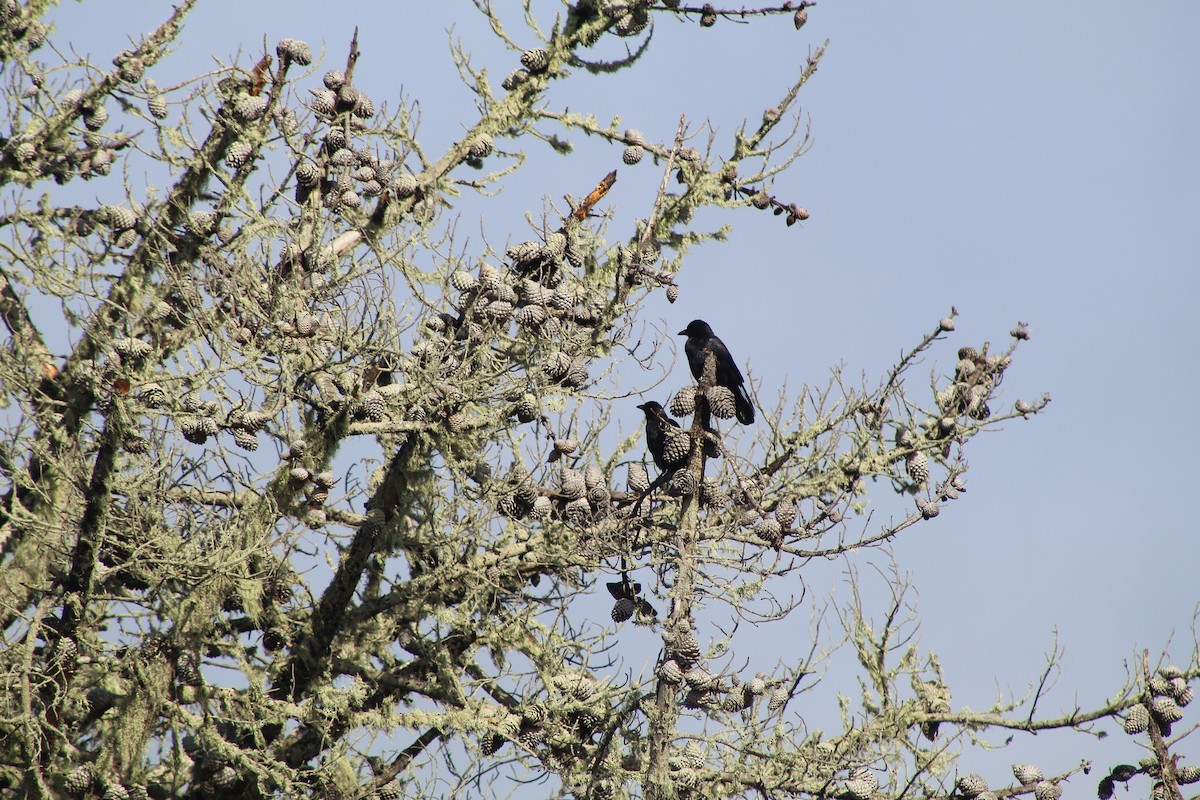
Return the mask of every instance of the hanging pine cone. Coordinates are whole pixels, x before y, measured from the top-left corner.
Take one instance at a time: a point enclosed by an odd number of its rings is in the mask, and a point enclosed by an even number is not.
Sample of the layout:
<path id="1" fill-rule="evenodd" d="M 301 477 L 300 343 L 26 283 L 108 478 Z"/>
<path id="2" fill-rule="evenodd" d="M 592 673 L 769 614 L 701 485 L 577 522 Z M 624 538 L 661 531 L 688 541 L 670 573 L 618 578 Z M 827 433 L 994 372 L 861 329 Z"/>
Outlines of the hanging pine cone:
<path id="1" fill-rule="evenodd" d="M 928 478 L 928 456 L 923 452 L 915 452 L 907 455 L 905 465 L 907 473 L 911 480 L 918 484 L 922 484 L 926 482 Z"/>
<path id="2" fill-rule="evenodd" d="M 736 413 L 736 406 L 733 393 L 725 386 L 712 386 L 707 389 L 706 395 L 710 409 L 713 415 L 720 419 L 732 419 Z"/>
<path id="3" fill-rule="evenodd" d="M 676 392 L 670 403 L 670 413 L 675 416 L 689 416 L 694 413 L 695 407 L 696 386 L 685 386 Z"/>

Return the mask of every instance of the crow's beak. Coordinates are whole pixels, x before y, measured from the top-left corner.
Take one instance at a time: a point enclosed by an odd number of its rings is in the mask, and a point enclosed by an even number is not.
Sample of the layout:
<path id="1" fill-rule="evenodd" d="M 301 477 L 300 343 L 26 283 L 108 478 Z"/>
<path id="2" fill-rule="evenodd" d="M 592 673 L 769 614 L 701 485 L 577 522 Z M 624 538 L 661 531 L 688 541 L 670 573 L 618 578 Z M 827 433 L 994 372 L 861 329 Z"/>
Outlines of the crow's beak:
<path id="1" fill-rule="evenodd" d="M 688 335 L 688 331 L 686 329 L 677 333 L 676 335 Z"/>

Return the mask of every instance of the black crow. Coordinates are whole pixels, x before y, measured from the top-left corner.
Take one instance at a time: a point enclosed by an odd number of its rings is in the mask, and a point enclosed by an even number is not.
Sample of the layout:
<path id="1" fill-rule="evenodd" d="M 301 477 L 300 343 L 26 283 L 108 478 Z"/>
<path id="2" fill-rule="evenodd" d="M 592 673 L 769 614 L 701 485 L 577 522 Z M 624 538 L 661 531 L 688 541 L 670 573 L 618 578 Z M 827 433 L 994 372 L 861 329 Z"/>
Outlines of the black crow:
<path id="1" fill-rule="evenodd" d="M 702 378 L 707 357 L 710 352 L 714 358 L 715 376 L 715 384 L 728 388 L 734 394 L 736 417 L 742 424 L 747 425 L 754 423 L 755 413 L 751 400 L 744 385 L 744 378 L 726 346 L 707 323 L 698 319 L 693 321 L 677 335 L 687 335 L 685 351 L 692 374 L 698 381 Z"/>
<path id="2" fill-rule="evenodd" d="M 669 417 L 659 402 L 650 401 L 638 406 L 644 412 L 646 420 L 646 434 L 647 448 L 652 456 L 655 464 L 662 473 L 675 469 L 665 463 L 664 452 L 667 439 L 671 428 L 680 429 L 679 422 Z"/>

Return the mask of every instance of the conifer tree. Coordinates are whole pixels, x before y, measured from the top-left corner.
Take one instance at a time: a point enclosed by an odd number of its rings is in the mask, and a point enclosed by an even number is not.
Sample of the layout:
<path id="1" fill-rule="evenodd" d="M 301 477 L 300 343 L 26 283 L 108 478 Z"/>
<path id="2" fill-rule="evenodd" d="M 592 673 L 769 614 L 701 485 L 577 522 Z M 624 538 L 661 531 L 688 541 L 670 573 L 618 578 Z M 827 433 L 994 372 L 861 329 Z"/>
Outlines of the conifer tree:
<path id="1" fill-rule="evenodd" d="M 808 216 L 782 177 L 808 144 L 795 104 L 826 52 L 823 43 L 779 85 L 779 101 L 728 137 L 705 137 L 690 119 L 672 131 L 630 131 L 547 101 L 551 84 L 638 68 L 655 25 L 790 24 L 811 32 L 810 2 L 733 9 L 641 0 L 577 0 L 556 19 L 508 19 L 479 2 L 511 59 L 502 81 L 455 54 L 480 111 L 453 143 L 423 139 L 415 102 L 394 106 L 357 88 L 373 58 L 353 39 L 344 63 L 316 65 L 310 44 L 294 39 L 176 86 L 154 80 L 198 0 L 187 0 L 109 64 L 63 61 L 47 45 L 46 3 L 0 0 L 5 122 L 0 150 L 0 312 L 4 325 L 0 612 L 3 618 L 0 790 L 22 797 L 436 797 L 508 795 L 516 781 L 538 781 L 537 796 L 680 798 L 772 797 L 1057 796 L 1074 767 L 1020 765 L 1007 788 L 953 773 L 957 741 L 981 731 L 1073 729 L 1121 713 L 1127 731 L 1151 737 L 1154 758 L 1101 778 L 1101 800 L 1136 775 L 1151 776 L 1155 796 L 1173 797 L 1200 772 L 1172 761 L 1165 738 L 1191 698 L 1195 667 L 1146 669 L 1100 708 L 1045 716 L 1019 703 L 978 713 L 956 707 L 935 655 L 912 646 L 907 582 L 897 570 L 881 622 L 862 601 L 837 606 L 844 637 L 817 637 L 806 660 L 786 665 L 739 654 L 739 618 L 793 629 L 814 607 L 795 582 L 815 560 L 855 558 L 965 501 L 967 453 L 976 434 L 1043 411 L 1049 398 L 1001 402 L 1000 390 L 1029 331 L 1019 323 L 1001 345 L 953 341 L 955 316 L 914 322 L 914 342 L 879 380 L 854 383 L 845 375 L 776 399 L 755 395 L 756 426 L 734 427 L 734 397 L 709 368 L 655 389 L 669 416 L 660 459 L 645 450 L 636 401 L 617 389 L 618 370 L 649 387 L 666 378 L 660 351 L 673 329 L 644 337 L 645 299 L 660 291 L 672 302 L 686 283 L 688 254 L 725 236 L 695 222 L 702 208 L 726 222 L 762 210 L 778 215 L 781 240 Z M 617 169 L 594 187 L 556 187 L 506 243 L 459 242 L 452 206 L 466 192 L 487 201 L 523 163 L 523 149 L 550 146 L 569 158 L 571 138 L 588 135 L 611 145 L 614 166 L 656 169 L 662 183 L 629 230 L 608 225 Z M 857 658 L 863 693 L 841 705 L 842 730 L 815 731 L 794 711 L 794 698 L 820 690 L 824 667 L 842 644 Z M 906 511 L 889 520 L 863 513 L 869 491 L 903 496 Z M 592 54 L 617 36 L 629 40 L 628 55 L 613 61 Z M 617 645 L 652 641 L 645 665 Z M 944 365 L 931 384 L 917 367 L 924 356 Z M 169 176 L 158 192 L 137 176 Z"/>

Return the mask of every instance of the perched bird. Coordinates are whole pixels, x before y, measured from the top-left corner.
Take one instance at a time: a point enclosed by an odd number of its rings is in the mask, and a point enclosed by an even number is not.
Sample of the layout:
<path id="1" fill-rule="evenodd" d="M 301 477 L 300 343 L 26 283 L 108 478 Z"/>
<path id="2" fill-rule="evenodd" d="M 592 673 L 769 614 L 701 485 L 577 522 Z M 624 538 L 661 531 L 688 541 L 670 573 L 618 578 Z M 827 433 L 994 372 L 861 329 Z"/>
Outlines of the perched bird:
<path id="1" fill-rule="evenodd" d="M 754 408 L 744 384 L 744 378 L 726 346 L 705 321 L 696 319 L 677 335 L 687 335 L 685 351 L 692 374 L 698 381 L 703 377 L 707 356 L 711 353 L 715 363 L 715 384 L 729 389 L 734 395 L 736 418 L 744 425 L 753 424 L 755 417 Z"/>
<path id="2" fill-rule="evenodd" d="M 671 428 L 676 429 L 680 428 L 679 422 L 669 417 L 659 402 L 650 401 L 638 406 L 644 412 L 646 420 L 646 435 L 647 447 L 658 469 L 663 472 L 672 470 L 678 465 L 668 465 L 664 456 L 666 444 Z"/>

